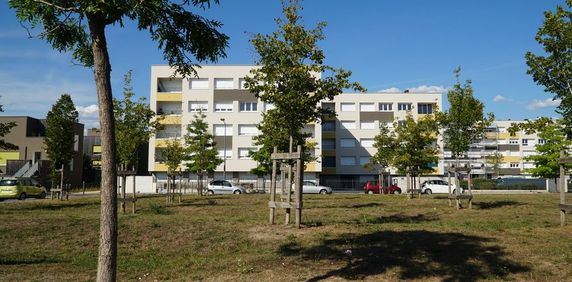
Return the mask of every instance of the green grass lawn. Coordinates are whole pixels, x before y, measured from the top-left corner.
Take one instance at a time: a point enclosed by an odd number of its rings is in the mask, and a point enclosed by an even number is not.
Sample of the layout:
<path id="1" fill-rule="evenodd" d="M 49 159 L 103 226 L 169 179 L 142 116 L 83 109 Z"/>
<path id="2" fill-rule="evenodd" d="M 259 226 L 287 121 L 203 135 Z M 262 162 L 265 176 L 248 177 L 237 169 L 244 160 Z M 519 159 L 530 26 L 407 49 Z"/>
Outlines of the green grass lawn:
<path id="1" fill-rule="evenodd" d="M 472 209 L 454 210 L 443 197 L 434 196 L 408 200 L 405 196 L 385 195 L 337 194 L 305 196 L 303 220 L 305 226 L 301 229 L 283 225 L 284 211 L 277 212 L 278 225 L 268 225 L 268 195 L 213 196 L 209 197 L 185 196 L 181 204 L 166 204 L 164 198 L 150 197 L 140 199 L 137 214 L 119 214 L 119 229 L 118 280 L 132 280 L 280 281 L 361 280 L 376 281 L 393 280 L 448 281 L 503 280 L 568 281 L 572 276 L 572 215 L 568 218 L 570 225 L 559 227 L 558 194 L 520 195 L 477 195 Z M 0 204 L 0 281 L 44 280 L 57 281 L 86 281 L 95 280 L 98 248 L 99 198 L 84 198 L 65 201 L 38 200 Z"/>

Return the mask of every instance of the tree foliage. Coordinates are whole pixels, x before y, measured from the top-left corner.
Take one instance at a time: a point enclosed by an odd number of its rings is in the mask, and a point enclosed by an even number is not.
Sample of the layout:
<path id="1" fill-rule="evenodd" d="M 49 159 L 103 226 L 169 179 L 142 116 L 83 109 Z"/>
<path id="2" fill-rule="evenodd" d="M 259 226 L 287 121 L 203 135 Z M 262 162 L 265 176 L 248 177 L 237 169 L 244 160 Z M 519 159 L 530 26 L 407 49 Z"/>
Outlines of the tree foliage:
<path id="1" fill-rule="evenodd" d="M 186 151 L 184 147 L 180 141 L 175 139 L 175 140 L 167 140 L 167 146 L 161 150 L 161 156 L 163 161 L 167 167 L 167 171 L 168 175 L 174 175 L 181 164 L 187 157 Z"/>
<path id="2" fill-rule="evenodd" d="M 544 23 L 539 29 L 535 38 L 544 48 L 544 54 L 540 55 L 536 55 L 531 52 L 527 52 L 525 57 L 529 68 L 527 73 L 531 75 L 536 83 L 545 87 L 545 91 L 555 95 L 554 99 L 562 99 L 557 111 L 562 115 L 564 128 L 567 137 L 572 140 L 572 9 L 572 0 L 566 0 L 566 7 L 558 5 L 555 11 L 546 11 Z"/>
<path id="3" fill-rule="evenodd" d="M 486 156 L 485 157 L 485 161 L 493 171 L 493 173 L 497 176 L 499 175 L 500 171 L 500 166 L 502 163 L 504 157 L 501 153 L 497 152 L 494 153 Z"/>
<path id="4" fill-rule="evenodd" d="M 438 114 L 438 119 L 444 129 L 444 142 L 454 158 L 458 158 L 469 150 L 471 145 L 477 138 L 481 137 L 487 127 L 490 126 L 494 119 L 493 113 L 484 114 L 484 104 L 473 96 L 472 82 L 468 79 L 462 84 L 459 78 L 462 69 L 458 68 L 454 70 L 456 82 L 448 92 L 449 110 Z"/>
<path id="5" fill-rule="evenodd" d="M 48 113 L 46 119 L 46 134 L 44 141 L 46 153 L 51 162 L 52 173 L 57 169 L 62 168 L 62 164 L 66 168 L 68 167 L 70 162 L 76 153 L 74 150 L 74 144 L 76 141 L 74 131 L 74 124 L 78 122 L 78 113 L 72 100 L 70 95 L 64 93 L 56 102 Z"/>
<path id="6" fill-rule="evenodd" d="M 156 118 L 155 112 L 150 109 L 149 105 L 145 102 L 145 98 L 141 97 L 137 102 L 132 100 L 134 93 L 131 84 L 132 72 L 131 70 L 124 75 L 124 85 L 123 100 L 113 99 L 113 106 L 115 122 L 115 133 L 118 164 L 122 166 L 126 169 L 135 165 L 137 160 L 137 151 L 143 144 L 147 143 L 152 134 L 162 127 L 160 123 L 161 118 Z"/>
<path id="7" fill-rule="evenodd" d="M 115 191 L 117 182 L 115 136 L 111 83 L 111 65 L 107 46 L 106 29 L 109 25 L 123 27 L 125 19 L 136 23 L 138 30 L 147 30 L 152 40 L 157 42 L 163 52 L 165 60 L 179 73 L 185 76 L 196 74 L 194 69 L 195 61 L 216 61 L 218 57 L 225 55 L 228 37 L 217 30 L 222 26 L 220 22 L 209 20 L 187 10 L 188 6 L 208 7 L 211 2 L 218 3 L 218 0 L 186 0 L 179 2 L 164 0 L 150 0 L 144 1 L 126 0 L 104 1 L 80 0 L 9 0 L 9 6 L 16 11 L 18 19 L 34 28 L 42 29 L 38 37 L 50 43 L 54 49 L 64 52 L 71 52 L 74 59 L 87 66 L 93 68 L 100 110 L 99 115 L 101 128 L 102 158 L 100 240 L 97 281 L 116 281 L 117 243 L 117 196 Z"/>
<path id="8" fill-rule="evenodd" d="M 8 122 L 6 123 L 0 123 L 0 138 L 2 138 L 6 136 L 11 130 L 11 129 L 17 125 L 15 122 Z M 3 150 L 17 150 L 18 146 L 14 144 L 7 142 L 3 139 L 0 139 L 0 149 Z M 0 107 L 0 112 L 3 112 L 3 108 L 1 104 Z"/>
<path id="9" fill-rule="evenodd" d="M 438 128 L 438 123 L 433 115 L 427 115 L 418 117 L 417 121 L 412 117 L 411 113 L 408 113 L 405 120 L 401 123 L 398 122 L 394 123 L 395 131 L 395 154 L 393 160 L 393 166 L 397 168 L 400 172 L 407 172 L 415 176 L 435 171 L 434 166 L 438 163 L 439 157 L 439 149 L 437 144 Z"/>
<path id="10" fill-rule="evenodd" d="M 193 173 L 213 173 L 218 165 L 219 165 L 224 161 L 218 156 L 218 152 L 216 147 L 216 143 L 212 134 L 208 133 L 208 125 L 204 120 L 206 116 L 204 113 L 200 112 L 194 115 L 194 120 L 187 126 L 187 133 L 185 136 L 186 151 L 188 156 L 187 170 Z"/>
<path id="11" fill-rule="evenodd" d="M 254 143 L 262 148 L 251 155 L 260 165 L 252 171 L 259 175 L 268 173 L 270 169 L 270 155 L 276 145 L 280 151 L 289 151 L 289 137 L 293 136 L 293 147 L 304 145 L 307 134 L 302 133 L 302 129 L 306 124 L 319 120 L 324 112 L 318 103 L 326 99 L 331 100 L 345 89 L 365 90 L 357 83 L 348 81 L 352 72 L 339 68 L 334 68 L 324 64 L 325 54 L 318 46 L 318 41 L 324 40 L 323 29 L 326 24 L 322 21 L 313 29 L 306 29 L 299 14 L 301 8 L 297 1 L 290 1 L 283 4 L 284 19 L 276 19 L 278 30 L 268 35 L 257 34 L 250 40 L 259 56 L 256 63 L 261 67 L 252 70 L 250 75 L 245 78 L 245 86 L 263 102 L 272 104 L 276 107 L 263 113 L 263 119 L 259 126 L 260 135 L 254 138 Z M 320 74 L 327 74 L 327 77 L 319 78 Z"/>
<path id="12" fill-rule="evenodd" d="M 535 120 L 528 120 L 524 123 L 513 123 L 509 129 L 509 132 L 514 135 L 517 131 L 522 130 L 527 134 L 537 133 L 538 137 L 545 140 L 544 144 L 536 143 L 535 148 L 538 154 L 524 157 L 525 160 L 534 162 L 535 168 L 525 169 L 525 171 L 535 176 L 554 179 L 560 177 L 559 166 L 560 152 L 565 152 L 566 157 L 569 155 L 568 151 L 572 143 L 566 136 L 564 120 L 554 120 L 546 117 L 542 117 Z M 567 169 L 572 169 L 572 164 L 566 164 Z"/>
<path id="13" fill-rule="evenodd" d="M 370 159 L 369 163 L 364 165 L 367 169 L 372 170 L 377 167 L 381 175 L 380 180 L 380 185 L 383 185 L 383 172 L 393 164 L 397 155 L 397 139 L 394 131 L 390 130 L 386 124 L 382 123 L 380 127 L 380 131 L 374 138 L 374 142 L 373 146 L 376 150 L 376 152 Z"/>

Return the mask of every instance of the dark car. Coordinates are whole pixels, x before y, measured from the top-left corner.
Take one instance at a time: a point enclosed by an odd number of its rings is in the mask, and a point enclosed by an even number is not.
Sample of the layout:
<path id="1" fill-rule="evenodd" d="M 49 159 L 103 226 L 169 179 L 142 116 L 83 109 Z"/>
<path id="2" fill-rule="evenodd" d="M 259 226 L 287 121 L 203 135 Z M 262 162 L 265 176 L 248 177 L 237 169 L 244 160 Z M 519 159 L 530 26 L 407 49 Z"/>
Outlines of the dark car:
<path id="1" fill-rule="evenodd" d="M 388 187 L 387 186 L 380 189 L 380 187 L 376 181 L 368 181 L 364 184 L 363 188 L 365 193 L 370 194 L 380 194 L 380 190 L 384 194 L 401 194 L 402 191 L 401 188 L 396 185 L 392 185 Z"/>

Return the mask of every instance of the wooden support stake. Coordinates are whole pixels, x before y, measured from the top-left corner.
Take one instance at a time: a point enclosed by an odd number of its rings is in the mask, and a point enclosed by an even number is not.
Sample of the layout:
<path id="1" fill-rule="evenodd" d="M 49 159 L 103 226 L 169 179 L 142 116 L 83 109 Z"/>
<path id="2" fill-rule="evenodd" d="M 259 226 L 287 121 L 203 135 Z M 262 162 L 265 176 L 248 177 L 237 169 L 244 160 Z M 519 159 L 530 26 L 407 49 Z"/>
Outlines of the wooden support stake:
<path id="1" fill-rule="evenodd" d="M 566 204 L 565 198 L 566 178 L 566 173 L 564 163 L 560 163 L 560 177 L 559 190 L 560 197 L 559 202 L 562 206 Z M 565 226 L 565 217 L 566 213 L 564 209 L 560 209 L 560 218 L 561 226 Z M 561 151 L 560 154 L 560 159 L 564 159 L 565 155 L 563 151 Z"/>
<path id="2" fill-rule="evenodd" d="M 447 170 L 448 176 L 448 191 L 449 193 L 447 194 L 451 195 L 452 194 L 451 187 L 451 176 L 450 167 L 448 171 Z M 452 205 L 452 201 L 450 197 L 449 196 L 448 202 L 449 200 L 449 207 L 453 206 Z"/>
<path id="3" fill-rule="evenodd" d="M 302 199 L 303 195 L 302 191 L 303 183 L 303 162 L 301 158 L 296 160 L 296 177 L 295 181 L 296 181 L 295 187 L 296 199 L 296 227 L 299 228 L 301 227 L 302 215 L 302 203 L 303 203 Z M 298 144 L 297 151 L 303 156 L 302 146 Z"/>
<path id="4" fill-rule="evenodd" d="M 272 164 L 271 187 L 270 188 L 270 203 L 275 203 L 276 199 L 276 179 L 277 161 L 273 159 Z M 270 207 L 269 221 L 270 225 L 275 223 L 275 207 Z M 274 147 L 274 153 L 277 153 L 277 147 Z"/>

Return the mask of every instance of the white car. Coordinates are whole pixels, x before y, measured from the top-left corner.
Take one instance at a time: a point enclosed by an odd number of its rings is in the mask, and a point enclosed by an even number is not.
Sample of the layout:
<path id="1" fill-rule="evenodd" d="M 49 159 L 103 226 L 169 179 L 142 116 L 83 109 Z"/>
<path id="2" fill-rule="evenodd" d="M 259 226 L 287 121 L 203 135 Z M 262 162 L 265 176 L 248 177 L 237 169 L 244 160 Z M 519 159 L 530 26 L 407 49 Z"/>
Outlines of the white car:
<path id="1" fill-rule="evenodd" d="M 421 193 L 425 194 L 440 193 L 449 193 L 449 189 L 448 182 L 441 180 L 430 180 L 423 182 L 423 183 L 421 187 Z M 456 185 L 452 184 L 451 185 L 451 193 L 455 194 L 456 192 Z M 463 193 L 463 189 L 461 188 L 460 192 Z"/>
<path id="2" fill-rule="evenodd" d="M 331 187 L 324 186 L 318 185 L 315 182 L 311 181 L 303 181 L 303 185 L 302 192 L 305 194 L 331 194 L 333 191 Z"/>
<path id="3" fill-rule="evenodd" d="M 216 194 L 241 194 L 246 193 L 246 190 L 241 186 L 232 184 L 230 181 L 224 180 L 214 180 L 209 183 L 207 187 L 207 194 L 211 195 Z"/>

